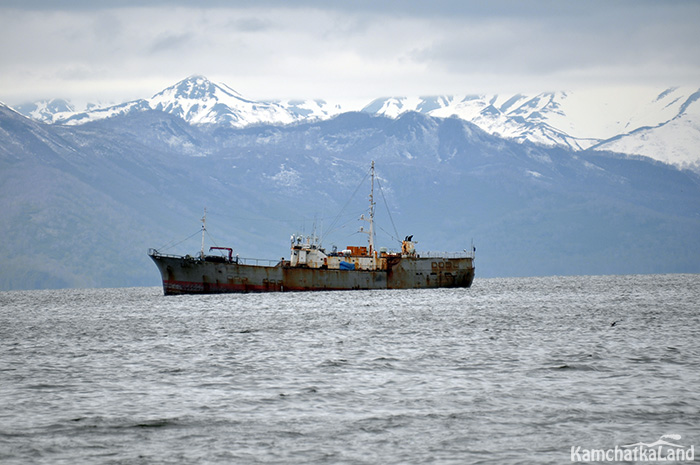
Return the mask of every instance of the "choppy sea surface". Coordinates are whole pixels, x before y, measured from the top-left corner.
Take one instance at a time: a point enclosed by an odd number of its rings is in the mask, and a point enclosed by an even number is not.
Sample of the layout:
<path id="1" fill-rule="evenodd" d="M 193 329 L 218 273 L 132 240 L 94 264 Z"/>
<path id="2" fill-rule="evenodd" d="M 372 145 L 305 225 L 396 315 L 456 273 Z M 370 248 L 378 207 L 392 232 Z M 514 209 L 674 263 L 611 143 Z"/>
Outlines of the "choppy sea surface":
<path id="1" fill-rule="evenodd" d="M 0 464 L 140 464 L 163 463 L 318 464 L 358 464 L 571 463 L 573 447 L 605 449 L 642 442 L 651 443 L 668 434 L 678 444 L 700 449 L 700 275 L 621 276 L 476 279 L 471 289 L 328 292 L 164 297 L 160 288 L 24 291 L 0 292 Z"/>

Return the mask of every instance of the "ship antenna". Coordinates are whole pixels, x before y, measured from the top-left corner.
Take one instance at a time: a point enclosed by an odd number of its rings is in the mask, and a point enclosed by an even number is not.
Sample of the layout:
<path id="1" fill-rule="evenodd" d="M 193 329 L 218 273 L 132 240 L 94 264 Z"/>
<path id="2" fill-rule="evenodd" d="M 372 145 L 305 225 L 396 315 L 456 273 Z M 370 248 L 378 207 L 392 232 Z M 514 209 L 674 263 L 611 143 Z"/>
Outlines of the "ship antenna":
<path id="1" fill-rule="evenodd" d="M 374 209 L 375 205 L 374 200 L 374 191 L 375 163 L 372 159 L 371 166 L 371 179 L 370 204 L 370 217 L 369 224 L 370 228 L 369 235 L 369 252 L 371 257 L 374 257 L 374 225 L 373 221 L 374 217 Z"/>
<path id="2" fill-rule="evenodd" d="M 204 215 L 201 220 L 202 222 L 202 233 L 201 248 L 201 252 L 200 257 L 204 258 L 204 244 L 205 240 L 206 224 L 206 206 L 204 209 Z"/>

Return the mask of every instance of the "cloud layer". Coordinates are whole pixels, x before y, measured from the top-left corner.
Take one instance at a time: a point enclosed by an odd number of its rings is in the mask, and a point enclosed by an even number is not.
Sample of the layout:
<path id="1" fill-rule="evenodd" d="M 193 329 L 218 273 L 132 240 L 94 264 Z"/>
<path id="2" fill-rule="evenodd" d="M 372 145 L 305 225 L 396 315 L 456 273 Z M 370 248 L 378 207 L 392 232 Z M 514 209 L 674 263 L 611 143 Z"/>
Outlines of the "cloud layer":
<path id="1" fill-rule="evenodd" d="M 252 2 L 202 1 L 193 9 L 190 2 L 136 1 L 119 2 L 69 1 L 56 8 L 53 2 L 8 0 L 0 8 L 0 100 L 10 103 L 49 97 L 124 100 L 147 97 L 178 80 L 195 73 L 223 81 L 251 98 L 368 98 L 397 95 L 561 90 L 589 86 L 650 86 L 697 85 L 700 81 L 700 1 L 553 2 L 549 1 L 326 2 L 309 0 L 292 3 L 272 0 Z"/>

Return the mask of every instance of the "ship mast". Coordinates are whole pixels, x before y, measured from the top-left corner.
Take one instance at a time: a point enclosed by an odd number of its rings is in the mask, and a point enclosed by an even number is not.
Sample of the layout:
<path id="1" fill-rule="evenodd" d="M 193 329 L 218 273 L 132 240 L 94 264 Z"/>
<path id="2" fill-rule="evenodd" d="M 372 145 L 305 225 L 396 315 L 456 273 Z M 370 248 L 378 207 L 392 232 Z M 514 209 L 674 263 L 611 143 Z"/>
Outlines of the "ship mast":
<path id="1" fill-rule="evenodd" d="M 204 245 L 205 241 L 206 223 L 206 206 L 204 209 L 204 215 L 201 220 L 202 222 L 202 229 L 201 248 L 201 252 L 200 257 L 204 258 Z"/>
<path id="2" fill-rule="evenodd" d="M 374 209 L 375 205 L 374 198 L 374 178 L 375 174 L 374 165 L 374 159 L 371 163 L 371 189 L 369 198 L 370 202 L 369 237 L 369 251 L 370 257 L 374 257 L 374 226 L 373 222 L 374 216 Z"/>

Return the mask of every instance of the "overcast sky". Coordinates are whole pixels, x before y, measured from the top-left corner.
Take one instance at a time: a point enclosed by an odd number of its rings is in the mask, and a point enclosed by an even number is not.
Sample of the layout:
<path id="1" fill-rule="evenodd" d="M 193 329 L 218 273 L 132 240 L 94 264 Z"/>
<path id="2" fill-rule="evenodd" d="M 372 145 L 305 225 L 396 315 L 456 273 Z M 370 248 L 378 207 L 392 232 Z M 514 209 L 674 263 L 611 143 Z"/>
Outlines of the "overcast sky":
<path id="1" fill-rule="evenodd" d="M 405 1 L 355 0 L 160 1 L 156 0 L 0 0 L 0 100 L 11 105 L 42 98 L 61 97 L 79 101 L 123 101 L 148 97 L 190 75 L 202 74 L 214 81 L 226 83 L 246 97 L 259 100 L 291 98 L 366 99 L 387 96 L 557 91 L 592 87 L 700 85 L 700 0 L 616 0 L 593 1 L 409 0 Z"/>

